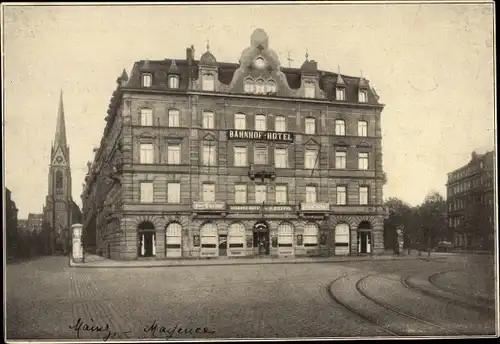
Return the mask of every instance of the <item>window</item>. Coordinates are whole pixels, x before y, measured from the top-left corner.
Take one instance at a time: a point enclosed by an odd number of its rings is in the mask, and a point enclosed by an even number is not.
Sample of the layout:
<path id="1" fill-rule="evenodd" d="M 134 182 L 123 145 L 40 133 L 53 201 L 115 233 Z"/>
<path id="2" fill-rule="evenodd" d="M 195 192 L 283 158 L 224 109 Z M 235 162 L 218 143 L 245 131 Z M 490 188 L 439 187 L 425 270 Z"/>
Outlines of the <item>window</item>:
<path id="1" fill-rule="evenodd" d="M 167 164 L 180 164 L 180 145 L 168 145 L 167 150 Z"/>
<path id="2" fill-rule="evenodd" d="M 363 152 L 359 152 L 361 153 L 358 153 L 358 169 L 363 170 L 367 170 L 368 168 L 368 153 Z"/>
<path id="3" fill-rule="evenodd" d="M 180 183 L 176 182 L 170 182 L 172 183 L 167 183 L 167 203 L 180 203 Z"/>
<path id="4" fill-rule="evenodd" d="M 266 129 L 266 116 L 264 115 L 256 115 L 255 118 L 255 130 L 261 131 L 265 131 Z"/>
<path id="5" fill-rule="evenodd" d="M 255 188 L 255 201 L 258 205 L 259 204 L 266 202 L 267 198 L 267 189 L 266 185 L 256 185 Z"/>
<path id="6" fill-rule="evenodd" d="M 285 116 L 276 116 L 275 121 L 275 131 L 280 132 L 285 132 L 286 130 L 286 120 Z"/>
<path id="7" fill-rule="evenodd" d="M 346 167 L 346 152 L 344 151 L 336 151 L 335 154 L 335 168 L 340 169 L 345 169 Z"/>
<path id="8" fill-rule="evenodd" d="M 363 90 L 359 91 L 359 102 L 364 103 L 368 102 L 367 101 L 367 91 Z"/>
<path id="9" fill-rule="evenodd" d="M 293 229 L 291 225 L 289 224 L 280 224 L 278 228 L 278 246 L 281 247 L 292 247 L 293 245 Z"/>
<path id="10" fill-rule="evenodd" d="M 288 154 L 287 149 L 279 148 L 275 148 L 275 155 L 274 159 L 275 167 L 278 168 L 287 168 L 288 163 L 288 159 L 287 158 Z"/>
<path id="11" fill-rule="evenodd" d="M 144 108 L 140 110 L 140 121 L 142 126 L 152 126 L 153 124 L 153 116 L 152 109 L 148 108 Z"/>
<path id="12" fill-rule="evenodd" d="M 203 185 L 202 183 L 202 200 L 205 202 L 215 202 L 215 184 L 208 183 L 204 183 Z"/>
<path id="13" fill-rule="evenodd" d="M 165 237 L 166 241 L 165 245 L 166 255 L 167 258 L 181 257 L 182 255 L 181 247 L 182 241 L 182 226 L 178 223 L 170 223 L 167 227 L 165 233 Z"/>
<path id="14" fill-rule="evenodd" d="M 246 128 L 246 115 L 242 113 L 236 113 L 234 116 L 234 128 L 238 130 L 245 130 Z"/>
<path id="15" fill-rule="evenodd" d="M 144 73 L 142 76 L 142 83 L 143 87 L 151 87 L 152 85 L 152 74 L 148 73 Z"/>
<path id="16" fill-rule="evenodd" d="M 308 98 L 315 98 L 315 84 L 312 82 L 305 82 L 304 86 L 305 88 L 305 97 Z"/>
<path id="17" fill-rule="evenodd" d="M 264 165 L 267 164 L 267 157 L 268 149 L 266 146 L 265 148 L 261 147 L 255 147 L 254 152 L 254 164 L 260 165 Z"/>
<path id="18" fill-rule="evenodd" d="M 210 143 L 205 143 L 203 146 L 202 161 L 203 165 L 208 166 L 213 166 L 217 165 L 216 158 L 216 149 L 214 145 Z"/>
<path id="19" fill-rule="evenodd" d="M 345 136 L 346 134 L 345 121 L 343 120 L 336 120 L 335 123 L 335 135 L 340 136 Z"/>
<path id="20" fill-rule="evenodd" d="M 147 203 L 153 203 L 153 183 L 151 182 L 141 182 L 140 185 L 140 202 Z"/>
<path id="21" fill-rule="evenodd" d="M 253 79 L 249 78 L 246 78 L 244 82 L 244 89 L 245 93 L 254 93 L 255 91 L 255 84 Z"/>
<path id="22" fill-rule="evenodd" d="M 245 243 L 245 228 L 243 224 L 239 223 L 234 223 L 229 226 L 228 231 L 228 242 L 229 248 L 243 248 Z"/>
<path id="23" fill-rule="evenodd" d="M 202 115 L 202 119 L 203 123 L 202 124 L 203 128 L 205 128 L 209 129 L 214 128 L 214 113 L 211 111 L 203 111 Z"/>
<path id="24" fill-rule="evenodd" d="M 367 127 L 368 125 L 366 121 L 358 121 L 358 136 L 366 137 L 367 135 Z"/>
<path id="25" fill-rule="evenodd" d="M 359 189 L 359 204 L 362 205 L 367 205 L 368 203 L 368 187 L 366 186 L 360 186 Z"/>
<path id="26" fill-rule="evenodd" d="M 247 203 L 247 185 L 241 184 L 236 184 L 235 187 L 235 203 L 239 204 L 243 204 Z"/>
<path id="27" fill-rule="evenodd" d="M 275 187 L 275 191 L 276 203 L 279 204 L 286 204 L 287 202 L 287 186 L 285 185 L 278 185 Z"/>
<path id="28" fill-rule="evenodd" d="M 303 242 L 305 247 L 314 247 L 318 245 L 318 226 L 315 224 L 311 223 L 307 223 L 304 228 L 304 240 Z"/>
<path id="29" fill-rule="evenodd" d="M 170 75 L 168 78 L 168 87 L 171 88 L 175 89 L 179 88 L 179 80 L 180 80 L 178 75 Z"/>
<path id="30" fill-rule="evenodd" d="M 62 189 L 63 187 L 63 175 L 61 171 L 57 171 L 55 176 L 56 182 L 56 188 L 58 189 Z"/>
<path id="31" fill-rule="evenodd" d="M 345 223 L 340 223 L 335 226 L 335 255 L 348 255 L 350 250 L 349 251 L 350 237 L 350 233 L 349 225 Z"/>
<path id="32" fill-rule="evenodd" d="M 336 188 L 337 194 L 337 205 L 346 205 L 346 187 L 344 186 L 337 186 L 337 190 Z"/>
<path id="33" fill-rule="evenodd" d="M 153 144 L 151 143 L 143 143 L 141 144 L 140 145 L 140 163 L 143 164 L 150 164 L 154 163 L 154 155 Z"/>
<path id="34" fill-rule="evenodd" d="M 234 166 L 247 166 L 247 148 L 245 147 L 234 147 Z"/>
<path id="35" fill-rule="evenodd" d="M 337 87 L 336 90 L 336 100 L 345 100 L 345 89 L 342 87 Z"/>
<path id="36" fill-rule="evenodd" d="M 169 127 L 179 127 L 180 125 L 180 115 L 179 110 L 175 109 L 170 109 L 168 112 L 168 123 Z"/>
<path id="37" fill-rule="evenodd" d="M 268 80 L 266 84 L 266 93 L 269 94 L 276 93 L 277 89 L 277 87 L 275 81 L 271 80 Z"/>
<path id="38" fill-rule="evenodd" d="M 210 74 L 204 74 L 202 78 L 202 90 L 205 91 L 214 91 L 215 89 L 215 80 L 214 75 Z"/>
<path id="39" fill-rule="evenodd" d="M 313 169 L 317 167 L 317 159 L 318 153 L 316 150 L 306 149 L 305 152 L 304 168 L 307 169 Z"/>
<path id="40" fill-rule="evenodd" d="M 317 199 L 316 186 L 306 186 L 306 203 L 316 203 Z"/>
<path id="41" fill-rule="evenodd" d="M 256 82 L 255 87 L 255 93 L 260 94 L 265 94 L 265 85 L 263 80 L 262 79 L 258 79 Z"/>
<path id="42" fill-rule="evenodd" d="M 206 223 L 208 224 L 203 225 L 201 229 L 200 230 L 200 240 L 201 248 L 202 250 L 207 248 L 211 249 L 215 249 L 217 248 L 218 240 L 218 230 L 215 224 L 211 223 Z"/>
<path id="43" fill-rule="evenodd" d="M 315 134 L 316 124 L 315 118 L 306 118 L 305 121 L 305 134 Z"/>

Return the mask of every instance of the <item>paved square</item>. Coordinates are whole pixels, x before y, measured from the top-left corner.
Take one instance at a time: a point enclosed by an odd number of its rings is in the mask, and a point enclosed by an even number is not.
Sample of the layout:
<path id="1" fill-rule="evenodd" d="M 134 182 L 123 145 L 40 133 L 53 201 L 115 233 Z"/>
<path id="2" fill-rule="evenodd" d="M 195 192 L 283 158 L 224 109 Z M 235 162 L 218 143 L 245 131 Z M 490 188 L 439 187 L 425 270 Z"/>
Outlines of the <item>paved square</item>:
<path id="1" fill-rule="evenodd" d="M 235 338 L 294 337 L 335 337 L 387 335 L 387 331 L 350 312 L 331 298 L 328 287 L 333 281 L 347 274 L 371 274 L 389 272 L 399 274 L 410 269 L 430 272 L 457 271 L 440 275 L 435 281 L 451 288 L 466 288 L 461 292 L 471 292 L 492 298 L 495 292 L 492 256 L 464 256 L 450 255 L 443 258 L 426 260 L 313 263 L 305 264 L 283 264 L 181 267 L 131 268 L 70 268 L 65 257 L 50 257 L 7 266 L 7 339 L 89 339 L 154 338 Z M 414 307 L 414 296 L 411 304 L 404 305 L 405 297 L 400 295 L 401 307 Z M 474 272 L 474 284 L 470 283 L 470 272 Z"/>

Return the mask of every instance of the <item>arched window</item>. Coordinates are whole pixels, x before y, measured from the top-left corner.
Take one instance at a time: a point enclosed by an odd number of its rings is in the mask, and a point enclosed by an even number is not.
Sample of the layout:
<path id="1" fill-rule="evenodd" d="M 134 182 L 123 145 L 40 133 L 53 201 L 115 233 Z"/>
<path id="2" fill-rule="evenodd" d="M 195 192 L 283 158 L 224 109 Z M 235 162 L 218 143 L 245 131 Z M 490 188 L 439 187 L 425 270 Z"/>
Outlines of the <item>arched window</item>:
<path id="1" fill-rule="evenodd" d="M 63 175 L 61 171 L 57 171 L 55 176 L 56 186 L 57 189 L 62 189 L 63 187 Z"/>
<path id="2" fill-rule="evenodd" d="M 335 135 L 340 136 L 345 136 L 346 134 L 346 128 L 345 121 L 340 119 L 339 120 L 335 120 Z"/>
<path id="3" fill-rule="evenodd" d="M 142 108 L 140 111 L 140 121 L 142 126 L 152 126 L 153 124 L 153 110 L 150 108 Z"/>
<path id="4" fill-rule="evenodd" d="M 293 245 L 293 230 L 292 225 L 284 223 L 286 224 L 281 224 L 278 228 L 278 247 L 292 247 Z"/>
<path id="5" fill-rule="evenodd" d="M 215 224 L 211 223 L 206 223 L 208 224 L 203 225 L 200 231 L 200 239 L 202 255 L 208 256 L 212 255 L 212 256 L 217 254 L 218 234 L 218 230 Z"/>
<path id="6" fill-rule="evenodd" d="M 152 85 L 152 74 L 150 73 L 146 73 L 142 74 L 142 86 L 145 87 L 151 87 Z"/>
<path id="7" fill-rule="evenodd" d="M 317 224 L 309 223 L 305 225 L 304 230 L 304 246 L 307 247 L 316 247 L 318 244 L 318 228 Z"/>
<path id="8" fill-rule="evenodd" d="M 179 88 L 179 81 L 180 79 L 178 75 L 169 75 L 168 80 L 168 86 L 169 88 L 173 88 L 175 89 Z"/>
<path id="9" fill-rule="evenodd" d="M 255 130 L 262 131 L 266 131 L 267 129 L 266 120 L 266 116 L 262 114 L 259 114 L 255 116 Z"/>
<path id="10" fill-rule="evenodd" d="M 277 88 L 276 83 L 274 80 L 268 80 L 266 84 L 266 93 L 271 94 L 275 93 L 277 92 Z"/>
<path id="11" fill-rule="evenodd" d="M 305 134 L 310 134 L 312 135 L 316 133 L 316 121 L 314 117 L 307 117 L 309 118 L 305 118 Z"/>
<path id="12" fill-rule="evenodd" d="M 155 229 L 154 224 L 149 221 L 145 221 L 138 225 L 137 229 L 138 239 L 138 257 L 152 257 L 156 255 L 156 244 Z"/>
<path id="13" fill-rule="evenodd" d="M 242 113 L 235 113 L 234 116 L 234 129 L 241 130 L 245 130 L 246 128 L 246 115 Z"/>
<path id="14" fill-rule="evenodd" d="M 165 244 L 166 256 L 167 258 L 172 257 L 182 257 L 182 250 L 181 246 L 182 242 L 182 226 L 178 223 L 171 223 L 166 227 L 165 236 Z"/>
<path id="15" fill-rule="evenodd" d="M 260 79 L 259 78 L 256 82 L 255 89 L 255 93 L 260 94 L 265 94 L 266 91 L 265 88 L 264 80 Z"/>
<path id="16" fill-rule="evenodd" d="M 210 74 L 203 74 L 202 79 L 202 90 L 205 91 L 214 91 L 215 89 L 215 79 L 214 75 Z"/>
<path id="17" fill-rule="evenodd" d="M 253 79 L 249 78 L 246 78 L 244 82 L 244 89 L 245 93 L 254 93 L 255 91 L 255 84 Z"/>
<path id="18" fill-rule="evenodd" d="M 358 136 L 366 137 L 367 136 L 367 132 L 368 124 L 366 121 L 358 121 Z"/>
<path id="19" fill-rule="evenodd" d="M 243 248 L 245 243 L 245 228 L 243 224 L 239 223 L 232 223 L 228 230 L 228 239 L 229 249 L 236 248 Z"/>
<path id="20" fill-rule="evenodd" d="M 349 253 L 350 235 L 349 225 L 345 223 L 340 223 L 335 226 L 335 255 L 348 255 Z"/>

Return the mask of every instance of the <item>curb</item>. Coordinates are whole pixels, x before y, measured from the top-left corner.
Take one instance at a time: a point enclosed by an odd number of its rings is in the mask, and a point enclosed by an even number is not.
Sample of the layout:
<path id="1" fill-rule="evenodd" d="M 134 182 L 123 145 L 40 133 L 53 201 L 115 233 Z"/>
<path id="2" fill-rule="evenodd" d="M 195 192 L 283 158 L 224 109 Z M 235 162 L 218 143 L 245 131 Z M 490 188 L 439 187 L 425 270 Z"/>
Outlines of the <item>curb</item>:
<path id="1" fill-rule="evenodd" d="M 409 258 L 370 258 L 362 259 L 340 260 L 318 260 L 290 261 L 283 260 L 275 261 L 260 261 L 258 260 L 246 262 L 221 262 L 213 261 L 211 264 L 207 263 L 202 264 L 198 263 L 174 264 L 170 263 L 150 265 L 146 264 L 127 264 L 115 265 L 111 264 L 91 265 L 88 263 L 75 263 L 70 261 L 70 267 L 79 268 L 149 268 L 172 267 L 200 267 L 227 266 L 256 265 L 279 264 L 293 264 L 334 263 L 351 263 L 356 262 L 379 261 L 391 261 L 414 260 L 434 260 L 445 259 L 446 257 L 413 257 Z"/>

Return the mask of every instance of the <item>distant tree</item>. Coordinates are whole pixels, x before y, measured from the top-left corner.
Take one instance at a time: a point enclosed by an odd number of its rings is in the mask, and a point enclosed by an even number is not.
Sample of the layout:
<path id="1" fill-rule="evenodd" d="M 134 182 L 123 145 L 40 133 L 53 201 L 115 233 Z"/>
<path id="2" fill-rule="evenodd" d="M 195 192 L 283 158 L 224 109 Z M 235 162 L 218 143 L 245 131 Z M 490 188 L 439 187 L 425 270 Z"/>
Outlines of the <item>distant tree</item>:
<path id="1" fill-rule="evenodd" d="M 446 202 L 443 196 L 438 191 L 432 191 L 425 196 L 424 203 L 418 207 L 419 226 L 421 226 L 419 235 L 421 244 L 428 249 L 436 245 L 438 241 L 446 238 L 447 223 L 446 220 Z"/>
<path id="2" fill-rule="evenodd" d="M 386 200 L 384 204 L 389 214 L 388 218 L 384 222 L 384 240 L 386 249 L 395 249 L 397 244 L 397 235 L 396 231 L 398 227 L 403 227 L 406 237 L 406 232 L 407 228 L 411 228 L 410 224 L 412 219 L 412 207 L 408 204 L 401 200 L 397 198 L 391 197 Z"/>

